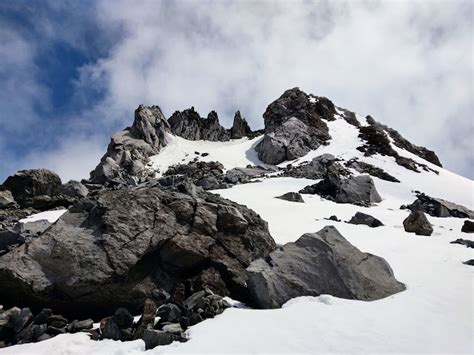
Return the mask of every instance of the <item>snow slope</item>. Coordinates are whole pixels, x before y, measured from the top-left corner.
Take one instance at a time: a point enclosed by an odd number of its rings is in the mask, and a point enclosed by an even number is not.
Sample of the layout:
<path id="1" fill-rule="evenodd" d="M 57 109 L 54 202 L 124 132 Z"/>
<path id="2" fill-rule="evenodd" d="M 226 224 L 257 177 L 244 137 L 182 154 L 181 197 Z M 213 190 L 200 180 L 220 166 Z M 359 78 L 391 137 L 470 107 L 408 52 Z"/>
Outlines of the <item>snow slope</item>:
<path id="1" fill-rule="evenodd" d="M 440 175 L 430 172 L 416 173 L 397 165 L 393 158 L 378 156 L 366 157 L 354 148 L 361 144 L 357 129 L 341 119 L 328 123 L 332 140 L 330 145 L 322 147 L 293 162 L 297 164 L 324 153 L 330 153 L 347 160 L 354 157 L 380 167 L 399 179 L 402 183 L 393 183 L 373 178 L 383 201 L 375 206 L 366 208 L 348 204 L 337 204 L 314 195 L 304 195 L 304 205 L 274 198 L 284 193 L 298 190 L 314 181 L 305 179 L 285 178 L 269 178 L 260 182 L 236 186 L 230 189 L 214 191 L 222 196 L 252 208 L 268 222 L 270 231 L 277 243 L 295 242 L 303 233 L 318 231 L 326 225 L 335 225 L 342 235 L 361 250 L 381 256 L 389 262 L 398 280 L 406 284 L 406 291 L 378 301 L 368 302 L 340 299 L 326 295 L 293 299 L 280 310 L 256 310 L 232 307 L 214 319 L 204 321 L 188 330 L 189 341 L 156 348 L 146 353 L 155 354 L 174 353 L 398 353 L 474 354 L 473 297 L 473 268 L 461 263 L 474 257 L 474 250 L 449 242 L 458 238 L 474 240 L 473 235 L 460 232 L 463 219 L 428 217 L 434 228 L 432 237 L 417 236 L 404 232 L 402 222 L 409 212 L 398 208 L 403 204 L 411 203 L 415 198 L 412 190 L 419 190 L 435 197 L 440 197 L 473 209 L 474 182 L 433 165 L 403 150 L 394 147 L 400 154 L 421 162 L 438 171 Z M 170 144 L 157 156 L 153 158 L 153 168 L 165 171 L 170 164 L 195 159 L 194 151 L 209 152 L 209 156 L 199 158 L 206 161 L 218 160 L 227 168 L 259 163 L 253 148 L 260 138 L 236 140 L 228 142 L 192 142 L 173 136 Z M 144 346 L 141 340 L 123 343 L 111 341 L 93 342 L 84 334 L 62 335 L 41 343 L 21 345 L 1 350 L 4 354 L 138 354 L 143 352 Z M 358 211 L 368 213 L 381 220 L 386 226 L 375 228 L 325 220 L 334 213 L 345 222 Z"/>

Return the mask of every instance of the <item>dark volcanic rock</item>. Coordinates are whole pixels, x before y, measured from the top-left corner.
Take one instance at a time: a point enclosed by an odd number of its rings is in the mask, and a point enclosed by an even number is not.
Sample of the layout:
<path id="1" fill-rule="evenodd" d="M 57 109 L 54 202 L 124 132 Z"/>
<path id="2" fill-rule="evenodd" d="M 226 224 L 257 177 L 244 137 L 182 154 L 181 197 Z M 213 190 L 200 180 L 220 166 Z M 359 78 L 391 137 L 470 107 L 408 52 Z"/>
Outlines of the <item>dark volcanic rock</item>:
<path id="1" fill-rule="evenodd" d="M 326 143 L 330 139 L 329 130 L 324 120 L 334 120 L 335 108 L 331 101 L 326 98 L 310 96 L 297 88 L 293 88 L 284 92 L 282 96 L 270 104 L 267 108 L 264 114 L 265 130 L 265 135 L 263 139 L 255 148 L 258 153 L 259 159 L 268 164 L 278 164 L 286 160 L 292 160 L 302 156 L 321 145 Z"/>
<path id="2" fill-rule="evenodd" d="M 199 113 L 195 112 L 194 107 L 192 107 L 183 111 L 177 111 L 168 119 L 172 132 L 177 135 L 189 140 L 229 141 L 230 136 L 228 131 L 220 125 L 216 111 L 211 111 L 206 119 L 200 117 Z"/>
<path id="3" fill-rule="evenodd" d="M 188 185 L 181 185 L 176 188 L 141 187 L 99 191 L 90 197 L 87 204 L 77 203 L 41 236 L 25 246 L 19 247 L 0 257 L 0 298 L 5 305 L 27 305 L 38 309 L 48 306 L 66 315 L 96 318 L 113 313 L 119 307 L 125 307 L 133 312 L 139 311 L 145 299 L 152 296 L 156 288 L 164 288 L 175 299 L 180 296 L 174 291 L 186 280 L 193 280 L 211 267 L 216 271 L 214 288 L 222 295 L 229 295 L 244 302 L 249 300 L 245 269 L 254 259 L 267 255 L 276 246 L 268 231 L 267 224 L 254 212 L 242 206 Z"/>
<path id="4" fill-rule="evenodd" d="M 292 202 L 295 202 L 304 203 L 304 201 L 301 195 L 301 194 L 293 192 L 289 192 L 277 197 L 276 198 Z"/>
<path id="5" fill-rule="evenodd" d="M 143 334 L 142 338 L 145 343 L 146 350 L 152 349 L 158 346 L 171 344 L 174 341 L 181 341 L 182 339 L 181 337 L 167 332 L 153 329 L 146 329 Z"/>
<path id="6" fill-rule="evenodd" d="M 434 217 L 448 217 L 467 218 L 474 219 L 474 211 L 470 210 L 463 206 L 438 198 L 434 198 L 421 193 L 417 195 L 417 198 L 411 205 L 405 206 L 409 209 L 413 211 L 422 211 Z"/>
<path id="7" fill-rule="evenodd" d="M 284 170 L 282 175 L 287 176 L 299 178 L 304 178 L 316 180 L 325 178 L 329 174 L 341 176 L 349 176 L 352 174 L 338 162 L 340 161 L 331 154 L 324 154 L 317 157 L 313 158 L 310 162 L 301 164 L 297 166 L 288 165 Z"/>
<path id="8" fill-rule="evenodd" d="M 463 245 L 469 248 L 474 248 L 474 241 L 459 238 L 455 240 L 450 242 L 452 244 L 458 244 Z"/>
<path id="9" fill-rule="evenodd" d="M 383 180 L 400 183 L 400 181 L 396 178 L 386 172 L 382 169 L 373 165 L 360 161 L 356 159 L 352 159 L 344 163 L 346 167 L 352 168 L 360 173 L 368 174 L 372 176 L 377 177 Z"/>
<path id="10" fill-rule="evenodd" d="M 323 180 L 313 185 L 309 185 L 298 192 L 305 194 L 317 194 L 323 197 L 331 200 L 337 203 L 349 203 L 362 206 L 369 206 L 373 203 L 379 202 L 382 200 L 375 187 L 375 185 L 371 177 L 367 175 L 363 175 L 346 178 L 341 178 L 339 175 L 329 174 Z"/>
<path id="11" fill-rule="evenodd" d="M 233 124 L 230 130 L 230 138 L 235 139 L 239 139 L 244 137 L 248 137 L 252 136 L 252 131 L 249 125 L 245 119 L 241 117 L 240 111 L 237 111 L 234 116 Z"/>
<path id="12" fill-rule="evenodd" d="M 463 263 L 463 264 L 471 266 L 474 266 L 474 259 L 469 259 L 471 260 L 468 260 L 464 262 Z"/>
<path id="13" fill-rule="evenodd" d="M 135 110 L 135 117 L 132 126 L 112 135 L 111 141 L 108 146 L 107 151 L 94 171 L 91 172 L 91 182 L 103 184 L 108 181 L 123 182 L 127 182 L 131 177 L 137 179 L 145 177 L 150 173 L 144 168 L 150 156 L 158 154 L 161 148 L 167 144 L 166 137 L 166 133 L 171 133 L 170 127 L 161 110 L 158 106 L 153 106 L 149 107 L 141 105 Z"/>
<path id="14" fill-rule="evenodd" d="M 461 229 L 462 232 L 469 233 L 474 233 L 474 223 L 473 221 L 465 220 L 463 225 Z"/>
<path id="15" fill-rule="evenodd" d="M 403 225 L 406 232 L 413 233 L 420 235 L 429 236 L 433 233 L 433 228 L 423 212 L 421 211 L 412 211 L 408 217 L 403 221 Z"/>
<path id="16" fill-rule="evenodd" d="M 17 202 L 22 206 L 26 205 L 29 202 L 36 197 L 41 196 L 56 196 L 61 185 L 61 180 L 58 175 L 51 171 L 46 169 L 33 169 L 29 170 L 22 170 L 7 178 L 3 184 L 3 188 L 9 190 Z"/>
<path id="17" fill-rule="evenodd" d="M 377 256 L 362 252 L 352 245 L 332 226 L 328 226 L 316 233 L 305 234 L 293 243 L 289 243 L 271 253 L 267 258 L 262 258 L 253 262 L 247 270 L 249 275 L 249 288 L 258 306 L 262 308 L 277 308 L 292 298 L 302 296 L 317 296 L 323 294 L 328 294 L 343 298 L 365 300 L 374 300 L 386 297 L 404 290 L 405 286 L 396 280 L 390 267 L 385 260 Z"/>
<path id="18" fill-rule="evenodd" d="M 362 224 L 373 228 L 385 225 L 379 220 L 367 214 L 359 212 L 355 212 L 357 213 L 348 221 L 348 223 L 358 225 Z"/>

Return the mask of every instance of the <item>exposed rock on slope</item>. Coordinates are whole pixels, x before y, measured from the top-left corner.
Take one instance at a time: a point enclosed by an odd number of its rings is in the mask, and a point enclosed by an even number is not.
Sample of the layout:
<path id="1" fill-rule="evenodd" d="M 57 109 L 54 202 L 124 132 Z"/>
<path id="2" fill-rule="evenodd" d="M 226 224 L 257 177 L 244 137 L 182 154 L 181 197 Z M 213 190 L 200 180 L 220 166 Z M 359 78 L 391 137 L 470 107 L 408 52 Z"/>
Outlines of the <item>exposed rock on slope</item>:
<path id="1" fill-rule="evenodd" d="M 474 233 L 474 223 L 473 221 L 465 220 L 463 225 L 461 231 L 465 233 Z"/>
<path id="2" fill-rule="evenodd" d="M 284 170 L 282 175 L 287 176 L 301 178 L 314 179 L 312 180 L 322 179 L 330 173 L 340 176 L 350 176 L 351 174 L 349 170 L 344 168 L 339 162 L 339 159 L 335 158 L 332 154 L 324 154 L 317 157 L 313 158 L 310 162 L 301 164 L 297 166 L 288 165 Z"/>
<path id="3" fill-rule="evenodd" d="M 386 297 L 404 290 L 405 286 L 396 280 L 390 267 L 385 260 L 377 256 L 362 252 L 352 245 L 339 233 L 335 227 L 327 226 L 318 232 L 305 234 L 293 243 L 289 243 L 271 253 L 267 258 L 262 258 L 252 262 L 247 271 L 249 275 L 248 286 L 259 307 L 264 308 L 275 308 L 279 307 L 292 298 L 302 296 L 318 296 L 322 294 L 329 294 L 337 297 L 370 301 Z"/>
<path id="4" fill-rule="evenodd" d="M 259 159 L 268 164 L 278 164 L 284 161 L 294 159 L 303 156 L 311 150 L 315 149 L 322 144 L 326 144 L 330 138 L 328 126 L 324 120 L 335 120 L 334 115 L 336 112 L 334 104 L 328 98 L 310 96 L 297 88 L 293 88 L 284 92 L 283 95 L 268 106 L 264 114 L 265 130 L 265 135 L 262 141 L 257 145 L 256 149 L 258 153 Z"/>
<path id="5" fill-rule="evenodd" d="M 408 217 L 403 221 L 403 225 L 406 232 L 413 233 L 417 235 L 429 236 L 433 233 L 433 228 L 423 212 L 418 210 L 416 211 L 412 211 Z"/>
<path id="6" fill-rule="evenodd" d="M 355 212 L 357 213 L 348 221 L 348 223 L 358 225 L 366 225 L 373 228 L 381 226 L 383 226 L 383 223 L 379 220 L 372 216 L 364 213 L 359 212 Z"/>
<path id="7" fill-rule="evenodd" d="M 250 127 L 245 118 L 242 118 L 240 111 L 237 111 L 234 117 L 233 124 L 230 130 L 230 138 L 235 139 L 239 139 L 245 137 L 249 137 L 253 135 L 253 133 Z"/>
<path id="8" fill-rule="evenodd" d="M 162 147 L 166 145 L 166 133 L 171 133 L 170 127 L 163 114 L 158 106 L 153 106 L 149 107 L 141 105 L 135 110 L 135 117 L 132 126 L 122 131 L 113 134 L 106 153 L 102 158 L 99 164 L 91 174 L 91 182 L 104 184 L 105 182 L 126 183 L 131 179 L 138 181 L 141 177 L 147 176 L 150 172 L 144 169 L 149 157 L 158 153 Z"/>
<path id="9" fill-rule="evenodd" d="M 289 192 L 277 197 L 276 198 L 292 202 L 304 203 L 305 202 L 301 195 L 298 193 L 293 192 Z"/>
<path id="10" fill-rule="evenodd" d="M 474 219 L 474 211 L 471 210 L 463 206 L 438 198 L 434 198 L 421 193 L 417 195 L 417 199 L 410 205 L 405 207 L 413 211 L 422 211 L 434 217 L 450 217 L 467 218 Z"/>
<path id="11" fill-rule="evenodd" d="M 373 203 L 381 202 L 382 200 L 375 187 L 375 185 L 371 177 L 367 175 L 353 176 L 346 178 L 344 178 L 336 174 L 329 173 L 323 180 L 315 184 L 307 186 L 300 191 L 300 193 L 307 194 L 317 194 L 323 197 L 331 200 L 337 203 L 349 203 L 362 206 L 369 206 Z"/>
<path id="12" fill-rule="evenodd" d="M 360 173 L 368 174 L 372 176 L 377 177 L 383 180 L 400 183 L 400 181 L 396 178 L 386 172 L 382 169 L 371 164 L 363 162 L 355 158 L 345 162 L 345 166 L 349 168 L 353 168 L 355 170 Z"/>
<path id="13" fill-rule="evenodd" d="M 78 202 L 39 238 L 0 257 L 0 298 L 4 304 L 27 305 L 34 308 L 51 307 L 65 314 L 78 313 L 84 317 L 112 313 L 118 306 L 124 306 L 134 312 L 138 311 L 145 298 L 152 297 L 154 289 L 161 287 L 171 293 L 176 301 L 180 300 L 185 280 L 188 288 L 207 287 L 222 295 L 229 295 L 236 299 L 249 301 L 245 269 L 254 259 L 267 255 L 276 246 L 268 231 L 266 223 L 254 212 L 240 205 L 205 192 L 190 185 L 179 185 L 178 190 L 153 187 L 129 188 L 108 191 L 103 190 Z"/>

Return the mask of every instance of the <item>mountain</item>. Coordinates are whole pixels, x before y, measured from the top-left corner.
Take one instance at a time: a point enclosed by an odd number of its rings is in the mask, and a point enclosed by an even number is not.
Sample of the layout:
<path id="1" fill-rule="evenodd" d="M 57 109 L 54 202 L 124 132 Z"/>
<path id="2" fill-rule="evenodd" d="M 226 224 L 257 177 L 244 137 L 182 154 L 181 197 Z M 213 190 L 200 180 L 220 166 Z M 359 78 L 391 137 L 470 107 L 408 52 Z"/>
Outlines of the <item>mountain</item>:
<path id="1" fill-rule="evenodd" d="M 129 353 L 161 345 L 153 351 L 180 352 L 309 352 L 379 353 L 384 352 L 472 352 L 472 257 L 473 182 L 444 169 L 435 152 L 407 141 L 393 128 L 335 105 L 331 100 L 292 88 L 270 104 L 263 115 L 265 130 L 253 131 L 238 110 L 231 129 L 222 127 L 214 110 L 204 118 L 192 108 L 176 112 L 167 120 L 158 106 L 138 106 L 131 126 L 113 135 L 105 154 L 87 180 L 63 183 L 55 173 L 42 169 L 21 171 L 6 179 L 0 189 L 0 302 L 0 346 L 34 342 L 2 349 L 7 353 L 43 353 L 64 349 L 79 353 Z M 94 339 L 139 340 L 126 342 L 90 341 Z M 100 328 L 92 323 L 102 320 Z M 142 315 L 135 323 L 132 316 Z"/>

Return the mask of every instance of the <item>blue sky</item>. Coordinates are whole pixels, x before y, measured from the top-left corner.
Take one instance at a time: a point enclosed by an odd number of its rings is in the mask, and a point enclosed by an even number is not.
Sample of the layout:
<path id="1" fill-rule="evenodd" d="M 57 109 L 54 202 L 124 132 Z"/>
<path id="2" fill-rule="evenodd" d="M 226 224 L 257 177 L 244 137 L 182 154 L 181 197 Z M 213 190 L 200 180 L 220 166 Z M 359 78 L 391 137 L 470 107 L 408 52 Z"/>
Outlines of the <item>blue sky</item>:
<path id="1" fill-rule="evenodd" d="M 86 178 L 104 152 L 111 133 L 131 124 L 134 109 L 141 103 L 159 105 L 168 116 L 175 110 L 195 106 L 203 116 L 215 108 L 224 125 L 230 125 L 234 110 L 239 109 L 255 129 L 263 126 L 262 114 L 266 106 L 287 88 L 297 86 L 308 92 L 329 97 L 338 105 L 375 118 L 399 131 L 414 143 L 434 149 L 446 167 L 465 176 L 474 177 L 472 147 L 474 106 L 473 99 L 473 6 L 471 1 L 360 2 L 328 1 L 273 2 L 161 1 L 16 1 L 0 1 L 0 181 L 20 168 L 46 167 L 58 172 L 64 180 Z"/>

